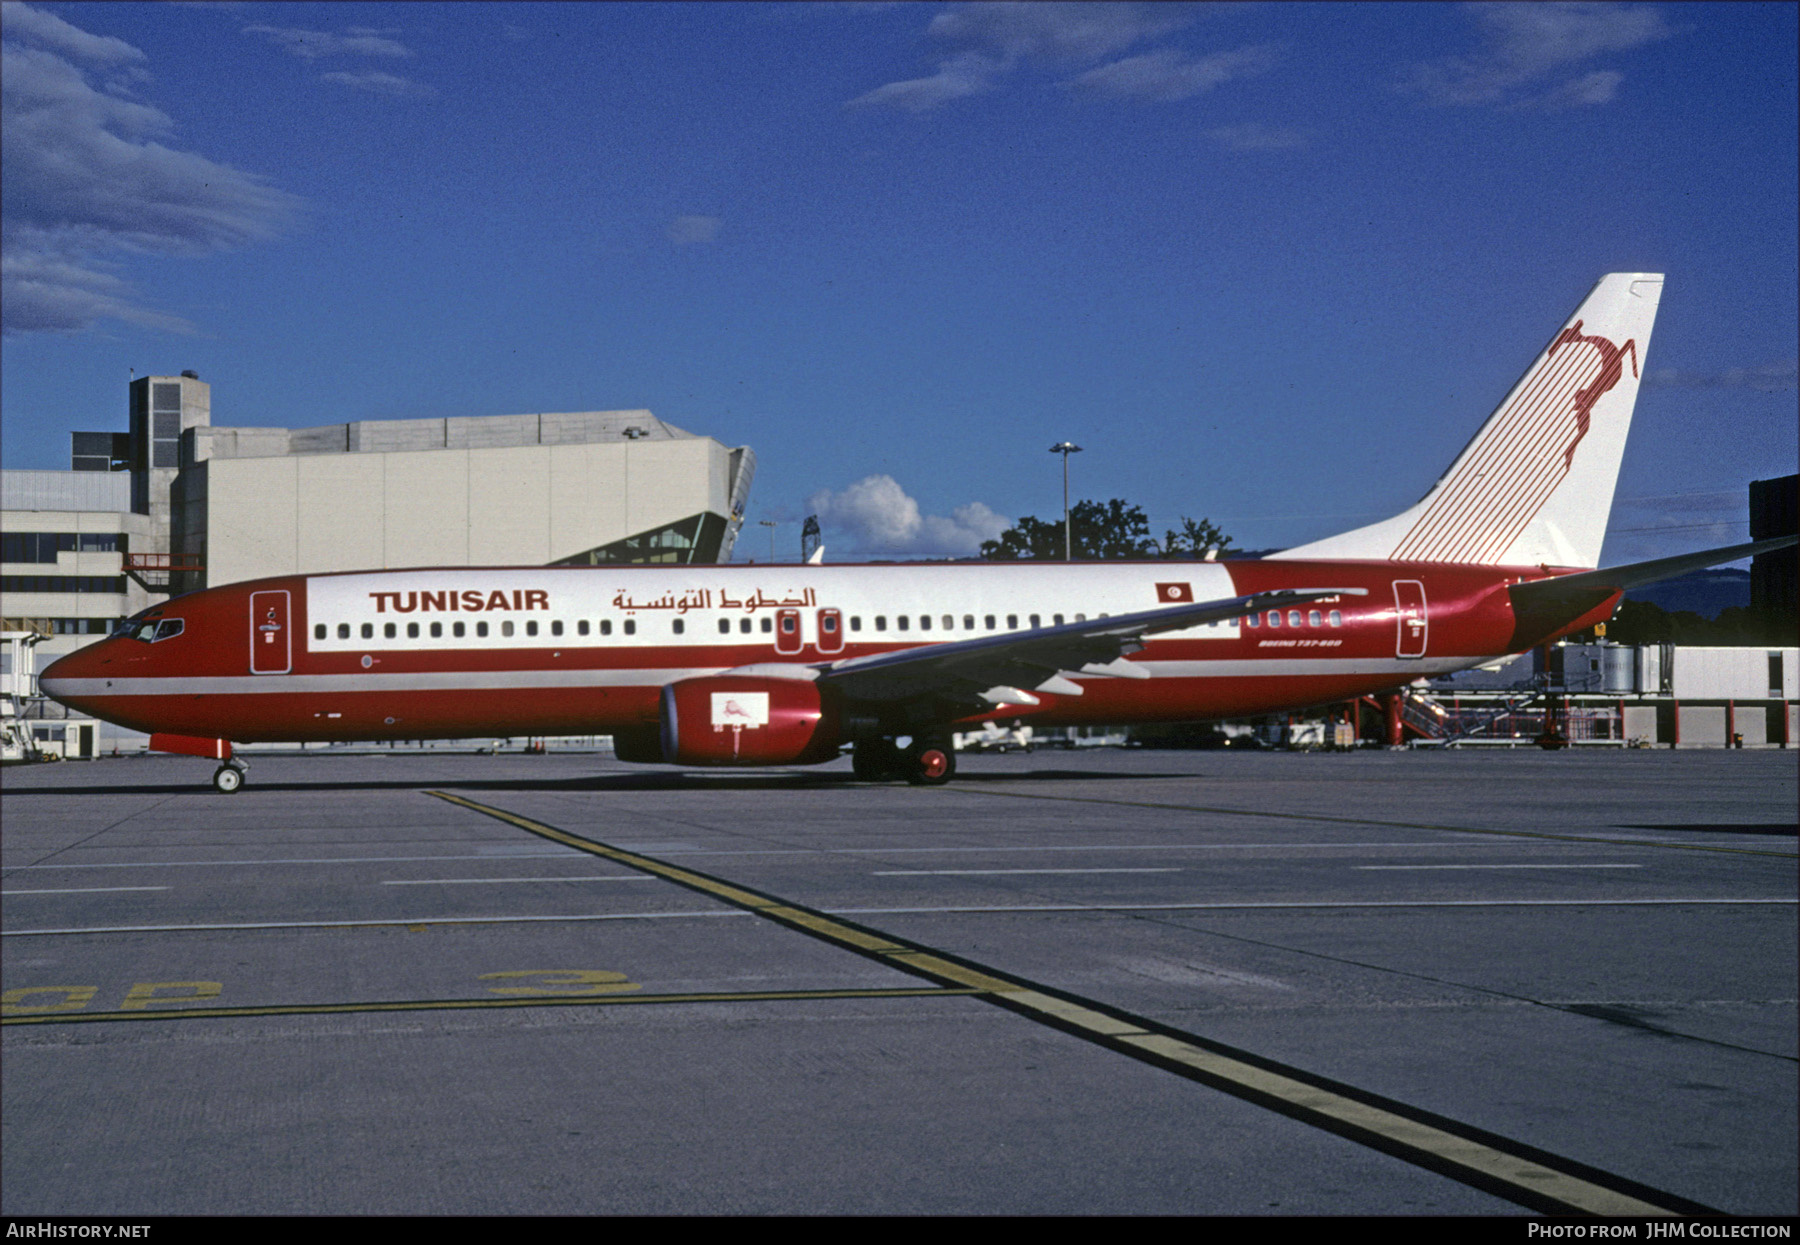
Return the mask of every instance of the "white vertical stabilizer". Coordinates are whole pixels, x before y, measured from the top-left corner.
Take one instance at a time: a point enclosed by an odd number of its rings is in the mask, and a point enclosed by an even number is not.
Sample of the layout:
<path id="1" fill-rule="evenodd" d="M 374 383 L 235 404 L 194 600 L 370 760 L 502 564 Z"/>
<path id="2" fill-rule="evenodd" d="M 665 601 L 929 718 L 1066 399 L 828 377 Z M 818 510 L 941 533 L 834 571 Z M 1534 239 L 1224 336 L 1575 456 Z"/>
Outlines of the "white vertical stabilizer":
<path id="1" fill-rule="evenodd" d="M 1379 523 L 1270 555 L 1274 559 L 1347 559 L 1579 567 L 1597 566 L 1663 280 L 1662 274 L 1624 273 L 1605 275 L 1426 497 L 1405 512 Z"/>

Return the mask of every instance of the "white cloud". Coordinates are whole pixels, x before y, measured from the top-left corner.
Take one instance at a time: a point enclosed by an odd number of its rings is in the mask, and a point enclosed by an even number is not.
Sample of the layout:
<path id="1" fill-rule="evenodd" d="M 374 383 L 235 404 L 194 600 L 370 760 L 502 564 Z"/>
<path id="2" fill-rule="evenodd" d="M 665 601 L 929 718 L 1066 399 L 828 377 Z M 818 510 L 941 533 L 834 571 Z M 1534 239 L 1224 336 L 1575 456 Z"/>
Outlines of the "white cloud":
<path id="1" fill-rule="evenodd" d="M 93 36 L 21 4 L 7 4 L 0 58 L 0 249 L 6 332 L 79 331 L 105 316 L 173 330 L 188 328 L 180 318 L 136 304 L 129 286 L 102 256 L 121 253 L 198 255 L 274 236 L 291 226 L 301 201 L 250 174 L 164 144 L 174 125 L 162 111 L 97 89 L 63 53 L 110 67 L 136 67 L 144 55 L 123 41 Z"/>
<path id="2" fill-rule="evenodd" d="M 1255 45 L 1193 59 L 1175 48 L 1161 48 L 1106 64 L 1079 75 L 1066 85 L 1093 93 L 1173 102 L 1202 93 L 1233 79 L 1264 73 L 1276 66 L 1278 54 L 1273 45 Z"/>
<path id="3" fill-rule="evenodd" d="M 1781 392 L 1795 389 L 1800 372 L 1800 363 L 1790 359 L 1749 368 L 1739 367 L 1716 372 L 1683 371 L 1671 368 L 1652 369 L 1645 374 L 1644 385 L 1649 388 L 1725 389 L 1749 389 L 1762 392 Z"/>
<path id="4" fill-rule="evenodd" d="M 953 100 L 996 90 L 1004 78 L 1026 64 L 1050 65 L 1091 62 L 1114 56 L 1148 40 L 1160 38 L 1190 25 L 1201 10 L 1192 5 L 1167 3 L 1000 3 L 969 3 L 935 15 L 927 27 L 928 38 L 946 50 L 932 75 L 888 83 L 850 101 L 852 106 L 886 106 L 914 112 L 926 112 Z M 1196 62 L 1171 49 L 1149 54 L 1157 63 L 1139 66 L 1126 64 L 1086 86 L 1161 99 L 1183 98 L 1215 84 L 1186 85 L 1211 73 L 1208 57 Z M 1130 89 L 1134 81 L 1156 78 L 1165 94 Z M 1157 73 L 1162 59 L 1175 63 Z"/>
<path id="5" fill-rule="evenodd" d="M 675 217 L 665 228 L 665 234 L 669 241 L 678 246 L 710 243 L 715 241 L 722 224 L 722 217 L 698 215 L 683 215 Z"/>
<path id="6" fill-rule="evenodd" d="M 951 100 L 992 90 L 997 76 L 1003 71 L 1000 63 L 976 53 L 966 53 L 941 62 L 937 73 L 929 77 L 889 83 L 850 101 L 848 106 L 890 106 L 913 112 L 927 111 Z"/>
<path id="7" fill-rule="evenodd" d="M 252 25 L 243 28 L 243 33 L 261 36 L 297 56 L 310 61 L 326 56 L 355 55 L 395 58 L 408 58 L 414 54 L 402 44 L 386 36 L 396 32 L 357 27 L 348 28 L 343 34 L 295 28 Z"/>
<path id="8" fill-rule="evenodd" d="M 838 492 L 822 490 L 806 499 L 809 510 L 818 515 L 827 548 L 847 543 L 849 552 L 965 556 L 976 553 L 983 541 L 997 539 L 1012 523 L 979 501 L 956 507 L 948 517 L 922 514 L 917 502 L 888 474 L 870 475 Z"/>
<path id="9" fill-rule="evenodd" d="M 1484 3 L 1464 6 L 1482 28 L 1482 47 L 1472 55 L 1446 58 L 1416 66 L 1403 86 L 1440 105 L 1496 105 L 1549 111 L 1608 103 L 1613 99 L 1623 75 L 1615 71 L 1574 72 L 1597 56 L 1630 50 L 1674 34 L 1659 8 L 1603 3 Z"/>
<path id="10" fill-rule="evenodd" d="M 1207 131 L 1209 136 L 1232 150 L 1281 150 L 1305 147 L 1310 139 L 1303 131 L 1266 126 L 1259 123 L 1248 123 L 1237 125 L 1216 127 Z"/>
<path id="11" fill-rule="evenodd" d="M 433 88 L 393 74 L 372 70 L 357 72 L 340 71 L 328 72 L 320 75 L 321 80 L 339 83 L 356 89 L 389 96 L 429 97 L 437 94 Z"/>
<path id="12" fill-rule="evenodd" d="M 51 14 L 10 0 L 0 5 L 0 30 L 5 37 L 26 40 L 52 52 L 98 63 L 141 62 L 146 59 L 142 51 L 117 37 L 92 35 Z"/>
<path id="13" fill-rule="evenodd" d="M 1162 37 L 1191 23 L 1195 15 L 1189 6 L 1163 3 L 1079 3 L 978 3 L 965 5 L 935 16 L 928 27 L 929 36 L 951 46 L 968 48 L 999 56 L 1009 65 L 1024 58 L 1091 60 L 1114 54 L 1144 40 Z"/>

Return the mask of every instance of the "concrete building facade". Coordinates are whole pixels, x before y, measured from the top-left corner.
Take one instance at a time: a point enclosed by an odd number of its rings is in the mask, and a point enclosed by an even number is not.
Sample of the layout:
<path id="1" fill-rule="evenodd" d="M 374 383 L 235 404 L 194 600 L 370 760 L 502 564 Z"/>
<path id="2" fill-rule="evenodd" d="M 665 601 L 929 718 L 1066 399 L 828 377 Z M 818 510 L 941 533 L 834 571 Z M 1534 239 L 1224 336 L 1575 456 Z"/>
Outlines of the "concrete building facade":
<path id="1" fill-rule="evenodd" d="M 128 390 L 129 432 L 73 432 L 70 471 L 0 471 L 0 630 L 35 634 L 39 667 L 108 633 L 122 620 L 174 594 L 268 576 L 387 568 L 630 562 L 704 563 L 729 560 L 756 467 L 754 453 L 676 428 L 643 409 L 339 423 L 301 429 L 212 426 L 210 386 L 193 373 L 135 378 Z"/>

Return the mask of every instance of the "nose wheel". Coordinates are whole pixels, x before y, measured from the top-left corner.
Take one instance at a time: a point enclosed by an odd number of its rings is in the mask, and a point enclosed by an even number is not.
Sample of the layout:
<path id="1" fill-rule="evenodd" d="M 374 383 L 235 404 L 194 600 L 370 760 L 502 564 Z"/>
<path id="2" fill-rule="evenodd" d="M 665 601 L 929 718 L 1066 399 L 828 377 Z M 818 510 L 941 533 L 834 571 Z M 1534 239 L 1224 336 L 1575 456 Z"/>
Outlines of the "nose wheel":
<path id="1" fill-rule="evenodd" d="M 246 779 L 246 767 L 235 759 L 220 766 L 215 772 L 212 778 L 212 783 L 217 791 L 224 794 L 232 794 L 240 790 Z"/>

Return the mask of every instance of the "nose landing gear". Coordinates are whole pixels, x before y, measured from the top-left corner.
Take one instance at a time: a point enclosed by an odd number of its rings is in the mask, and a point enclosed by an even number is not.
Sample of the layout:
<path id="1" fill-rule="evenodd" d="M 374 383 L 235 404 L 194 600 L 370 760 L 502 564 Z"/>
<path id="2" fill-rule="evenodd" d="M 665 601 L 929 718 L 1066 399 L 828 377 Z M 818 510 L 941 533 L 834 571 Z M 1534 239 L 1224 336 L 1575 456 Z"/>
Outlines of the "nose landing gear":
<path id="1" fill-rule="evenodd" d="M 247 765 L 234 757 L 220 766 L 212 777 L 212 783 L 216 790 L 224 794 L 232 794 L 240 790 L 247 777 Z"/>

